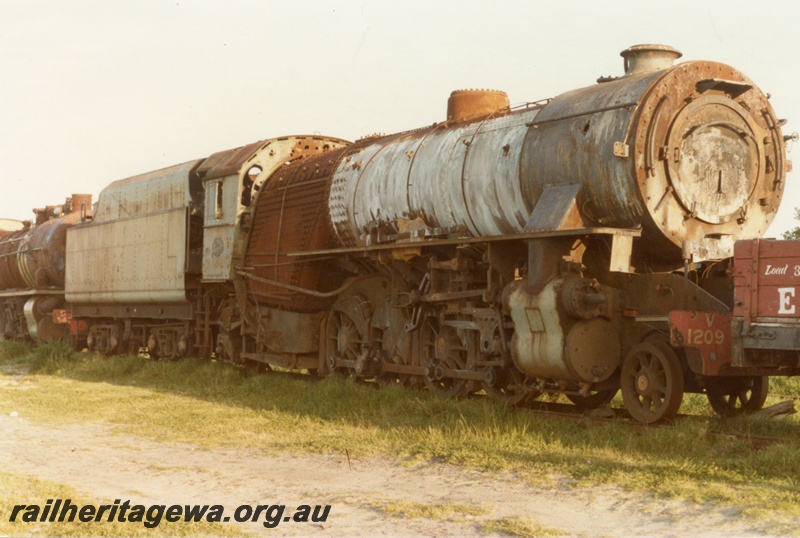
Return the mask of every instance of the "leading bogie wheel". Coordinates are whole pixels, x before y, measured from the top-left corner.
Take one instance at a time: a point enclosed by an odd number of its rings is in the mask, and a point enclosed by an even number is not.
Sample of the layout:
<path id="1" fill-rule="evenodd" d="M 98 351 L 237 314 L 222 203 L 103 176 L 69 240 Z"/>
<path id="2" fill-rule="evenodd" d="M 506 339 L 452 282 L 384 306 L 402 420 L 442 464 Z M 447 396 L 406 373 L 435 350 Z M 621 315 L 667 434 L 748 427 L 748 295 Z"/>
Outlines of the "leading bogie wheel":
<path id="1" fill-rule="evenodd" d="M 670 420 L 675 417 L 681 405 L 684 391 L 684 379 L 680 361 L 674 351 L 668 344 L 658 341 L 648 341 L 636 345 L 629 351 L 622 364 L 620 384 L 625 408 L 635 420 L 645 424 L 651 424 Z"/>
<path id="2" fill-rule="evenodd" d="M 524 387 L 525 377 L 509 360 L 503 367 L 492 367 L 486 375 L 487 379 L 483 381 L 481 385 L 485 393 L 491 398 L 499 401 L 509 406 L 522 406 L 538 396 L 538 393 L 528 390 Z"/>

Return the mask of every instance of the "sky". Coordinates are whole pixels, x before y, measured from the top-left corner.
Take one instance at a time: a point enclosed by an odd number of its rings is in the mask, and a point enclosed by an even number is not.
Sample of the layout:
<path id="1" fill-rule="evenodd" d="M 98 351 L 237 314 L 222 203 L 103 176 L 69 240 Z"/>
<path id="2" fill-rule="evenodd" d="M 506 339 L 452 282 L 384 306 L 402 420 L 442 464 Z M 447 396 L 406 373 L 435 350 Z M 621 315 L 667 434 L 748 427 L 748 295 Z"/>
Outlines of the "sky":
<path id="1" fill-rule="evenodd" d="M 621 51 L 637 43 L 666 43 L 683 52 L 682 60 L 713 60 L 737 67 L 767 93 L 779 117 L 789 119 L 783 134 L 800 131 L 800 66 L 796 51 L 800 1 L 676 0 L 667 3 L 638 1 L 494 1 L 218 0 L 0 0 L 0 218 L 31 219 L 32 208 L 61 203 L 73 193 L 97 194 L 111 181 L 207 156 L 215 152 L 282 135 L 316 133 L 353 140 L 375 133 L 391 133 L 424 126 L 445 119 L 447 97 L 455 89 L 486 88 L 507 91 L 512 104 L 535 101 L 594 84 L 599 75 L 622 75 Z M 789 143 L 796 170 L 789 174 L 783 204 L 767 235 L 773 237 L 795 226 L 794 207 L 800 207 L 800 144 Z"/>

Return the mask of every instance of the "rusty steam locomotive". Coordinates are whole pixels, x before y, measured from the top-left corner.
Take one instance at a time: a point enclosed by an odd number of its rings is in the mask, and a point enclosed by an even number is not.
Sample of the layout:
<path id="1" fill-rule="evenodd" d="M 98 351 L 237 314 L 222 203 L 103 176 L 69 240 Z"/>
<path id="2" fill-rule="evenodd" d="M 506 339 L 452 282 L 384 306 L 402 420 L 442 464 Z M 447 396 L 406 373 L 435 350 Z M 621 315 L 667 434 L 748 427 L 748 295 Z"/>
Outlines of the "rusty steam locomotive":
<path id="1" fill-rule="evenodd" d="M 583 408 L 606 405 L 620 389 L 627 411 L 645 424 L 675 416 L 685 392 L 704 392 L 719 413 L 759 409 L 766 397 L 769 375 L 800 375 L 800 317 L 795 293 L 800 279 L 800 244 L 760 240 L 780 204 L 788 169 L 782 126 L 764 92 L 733 67 L 703 60 L 672 64 L 682 54 L 667 45 L 638 45 L 623 51 L 625 74 L 549 99 L 511 108 L 504 92 L 468 90 L 451 93 L 445 121 L 416 130 L 350 142 L 323 136 L 291 136 L 271 139 L 109 184 L 93 208 L 90 195 L 74 195 L 65 205 L 36 210 L 36 223 L 0 222 L 0 304 L 4 339 L 70 340 L 76 348 L 109 354 L 147 351 L 151 357 L 172 358 L 188 355 L 327 373 L 343 372 L 358 378 L 425 386 L 446 398 L 479 392 L 516 405 L 545 393 L 561 393 Z"/>

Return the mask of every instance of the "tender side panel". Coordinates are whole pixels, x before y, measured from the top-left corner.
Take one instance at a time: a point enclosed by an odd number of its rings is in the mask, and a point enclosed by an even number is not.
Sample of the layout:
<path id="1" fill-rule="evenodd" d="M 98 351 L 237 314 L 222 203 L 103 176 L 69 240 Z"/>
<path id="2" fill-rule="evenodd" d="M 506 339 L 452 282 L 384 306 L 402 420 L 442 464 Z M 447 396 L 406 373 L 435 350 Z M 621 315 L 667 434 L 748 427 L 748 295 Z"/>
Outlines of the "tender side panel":
<path id="1" fill-rule="evenodd" d="M 101 193 L 94 222 L 72 227 L 67 236 L 66 298 L 74 305 L 98 304 L 186 304 L 186 274 L 200 272 L 200 262 L 197 256 L 188 257 L 188 219 L 192 211 L 203 210 L 193 206 L 193 194 L 200 184 L 192 175 L 201 161 L 193 161 L 112 183 Z"/>
<path id="2" fill-rule="evenodd" d="M 185 287 L 185 276 L 187 269 L 187 208 L 178 208 L 154 214 L 148 214 L 115 221 L 97 223 L 68 230 L 67 248 L 66 299 L 73 304 L 156 303 L 183 303 L 187 301 Z"/>

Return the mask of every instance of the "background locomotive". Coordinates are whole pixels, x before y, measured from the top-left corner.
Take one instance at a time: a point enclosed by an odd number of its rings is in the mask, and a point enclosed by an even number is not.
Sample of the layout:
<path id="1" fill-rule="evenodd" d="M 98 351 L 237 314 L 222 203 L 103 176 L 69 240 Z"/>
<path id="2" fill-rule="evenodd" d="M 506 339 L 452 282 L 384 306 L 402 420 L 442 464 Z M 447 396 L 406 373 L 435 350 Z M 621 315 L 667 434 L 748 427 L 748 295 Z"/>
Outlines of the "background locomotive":
<path id="1" fill-rule="evenodd" d="M 101 192 L 95 211 L 77 194 L 52 218 L 0 238 L 0 279 L 5 337 L 59 338 L 68 332 L 75 346 L 105 353 L 148 351 L 154 357 L 172 358 L 188 354 L 326 373 L 341 371 L 363 378 L 423 385 L 447 398 L 481 392 L 516 405 L 545 392 L 562 393 L 582 407 L 604 406 L 621 388 L 627 411 L 647 424 L 675 416 L 684 392 L 705 392 L 718 412 L 760 408 L 766 396 L 768 376 L 800 374 L 800 318 L 792 301 L 800 272 L 800 250 L 795 243 L 759 241 L 780 204 L 788 168 L 781 126 L 765 95 L 752 81 L 730 66 L 700 60 L 672 65 L 681 53 L 662 45 L 639 45 L 623 51 L 625 75 L 512 110 L 503 91 L 464 90 L 451 93 L 446 121 L 418 130 L 348 142 L 322 136 L 295 136 L 268 140 L 113 183 Z M 42 262 L 29 279 L 14 274 L 41 253 L 65 248 L 62 239 L 35 249 L 27 245 L 47 226 L 66 230 L 66 264 Z"/>

